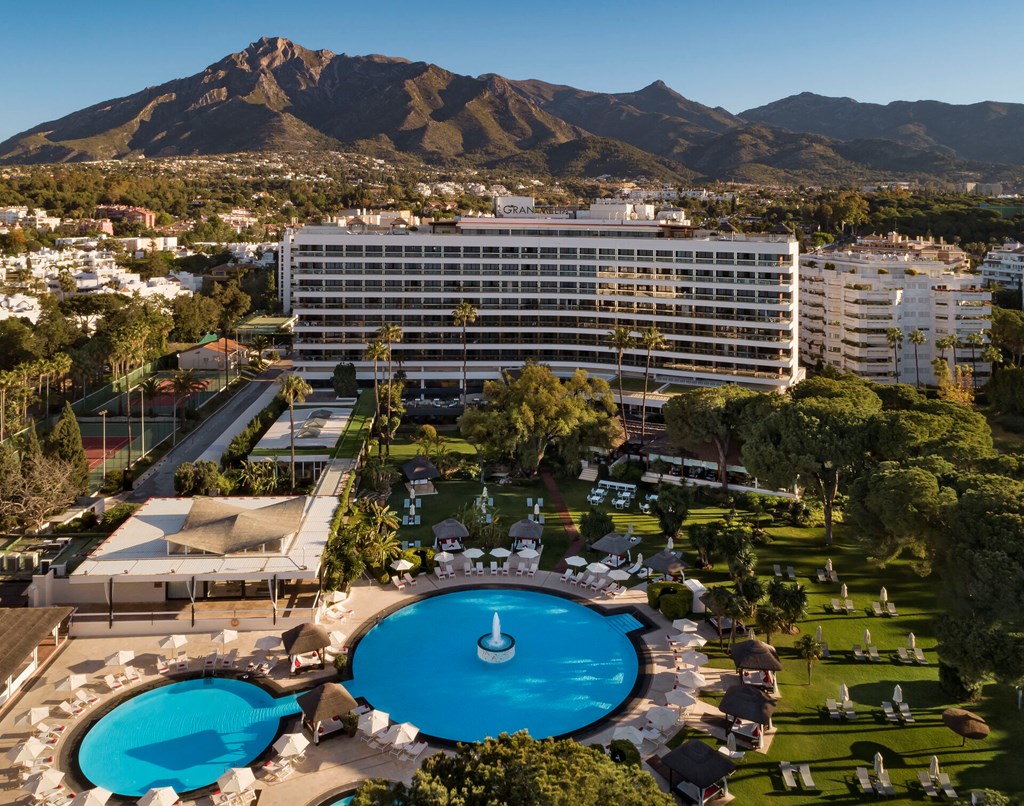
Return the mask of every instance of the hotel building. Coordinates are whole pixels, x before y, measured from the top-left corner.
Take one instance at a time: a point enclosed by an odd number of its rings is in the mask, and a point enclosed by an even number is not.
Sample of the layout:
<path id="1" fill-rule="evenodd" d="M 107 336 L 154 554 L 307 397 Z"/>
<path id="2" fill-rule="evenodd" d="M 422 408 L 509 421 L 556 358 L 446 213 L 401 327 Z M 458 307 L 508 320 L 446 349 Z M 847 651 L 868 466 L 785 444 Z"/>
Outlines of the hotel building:
<path id="1" fill-rule="evenodd" d="M 532 358 L 546 363 L 563 376 L 579 368 L 611 380 L 618 361 L 606 335 L 617 325 L 636 331 L 654 325 L 665 337 L 666 347 L 651 354 L 651 384 L 697 386 L 736 383 L 757 390 L 784 390 L 803 376 L 797 360 L 797 242 L 789 235 L 739 235 L 695 230 L 678 210 L 656 217 L 652 206 L 620 202 L 597 203 L 588 210 L 546 216 L 535 214 L 532 198 L 508 197 L 495 200 L 496 216 L 436 222 L 414 231 L 399 222 L 388 227 L 321 225 L 286 230 L 280 251 L 279 288 L 285 312 L 296 316 L 294 358 L 296 369 L 314 385 L 326 385 L 337 362 L 353 362 L 361 378 L 369 379 L 373 365 L 362 357 L 382 323 L 399 325 L 404 335 L 392 350 L 412 386 L 456 390 L 461 386 L 463 353 L 461 329 L 454 326 L 451 312 L 464 300 L 478 308 L 478 319 L 467 328 L 469 390 Z M 647 352 L 638 345 L 623 356 L 623 375 L 643 376 Z M 660 407 L 663 398 L 648 403 Z"/>

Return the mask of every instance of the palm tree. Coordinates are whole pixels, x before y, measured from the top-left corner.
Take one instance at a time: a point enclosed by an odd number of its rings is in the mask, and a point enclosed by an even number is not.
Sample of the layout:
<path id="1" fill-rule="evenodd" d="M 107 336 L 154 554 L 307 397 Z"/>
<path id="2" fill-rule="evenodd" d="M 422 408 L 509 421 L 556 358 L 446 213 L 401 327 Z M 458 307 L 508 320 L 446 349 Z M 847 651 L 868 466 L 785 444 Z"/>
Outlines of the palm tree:
<path id="1" fill-rule="evenodd" d="M 908 339 L 909 343 L 913 345 L 914 349 L 915 369 L 916 386 L 920 389 L 919 357 L 918 348 L 926 343 L 926 337 L 924 332 L 920 328 L 916 328 L 909 333 Z"/>
<path id="2" fill-rule="evenodd" d="M 808 685 L 810 685 L 812 677 L 812 665 L 823 657 L 823 647 L 821 642 L 817 641 L 813 635 L 809 634 L 804 634 L 797 642 L 795 646 L 801 658 L 805 660 L 807 665 Z"/>
<path id="3" fill-rule="evenodd" d="M 290 426 L 291 491 L 294 492 L 296 484 L 295 477 L 295 440 L 294 417 L 294 405 L 296 401 L 301 402 L 312 392 L 312 388 L 301 376 L 294 374 L 289 374 L 282 377 L 280 382 L 282 398 L 287 402 L 289 410 Z"/>
<path id="4" fill-rule="evenodd" d="M 652 351 L 656 349 L 664 349 L 667 341 L 657 327 L 652 325 L 640 331 L 639 339 L 640 343 L 646 350 L 646 357 L 643 396 L 641 430 L 641 440 L 646 436 L 646 402 L 648 390 L 650 368 Z"/>
<path id="5" fill-rule="evenodd" d="M 985 339 L 981 332 L 972 332 L 966 336 L 966 344 L 970 347 L 971 355 L 971 362 L 973 382 L 974 387 L 977 388 L 977 373 L 976 350 L 985 346 Z"/>
<path id="6" fill-rule="evenodd" d="M 755 617 L 758 628 L 766 634 L 766 643 L 771 644 L 771 640 L 772 634 L 783 630 L 786 626 L 786 618 L 781 609 L 771 604 L 766 603 L 758 606 Z"/>
<path id="7" fill-rule="evenodd" d="M 150 414 L 154 414 L 153 405 L 155 399 L 164 393 L 165 386 L 165 382 L 161 381 L 155 377 L 151 376 L 140 382 L 138 387 L 144 404 L 147 399 L 150 404 Z"/>
<path id="8" fill-rule="evenodd" d="M 989 343 L 982 349 L 980 358 L 982 362 L 989 364 L 991 368 L 990 373 L 990 377 L 994 374 L 996 366 L 1002 363 L 1003 359 L 1002 351 L 993 344 Z"/>
<path id="9" fill-rule="evenodd" d="M 624 326 L 617 326 L 607 334 L 609 345 L 616 352 L 618 372 L 619 400 L 619 407 L 624 436 L 628 441 L 628 428 L 625 414 L 622 371 L 622 361 L 625 351 L 633 347 L 635 342 L 631 329 Z"/>
<path id="10" fill-rule="evenodd" d="M 402 329 L 398 325 L 386 323 L 380 326 L 378 330 L 378 339 L 386 345 L 388 352 L 387 356 L 388 368 L 388 392 L 386 404 L 386 453 L 390 456 L 390 443 L 392 408 L 392 387 L 394 382 L 393 367 L 393 344 L 401 342 L 403 335 Z"/>
<path id="11" fill-rule="evenodd" d="M 461 327 L 462 331 L 463 361 L 463 391 L 462 400 L 464 409 L 468 399 L 468 359 L 467 326 L 475 322 L 478 316 L 478 310 L 470 302 L 463 300 L 452 312 L 453 320 L 456 327 Z"/>
<path id="12" fill-rule="evenodd" d="M 240 472 L 240 480 L 253 496 L 258 496 L 272 494 L 277 488 L 277 463 L 271 459 L 253 461 L 243 460 Z"/>
<path id="13" fill-rule="evenodd" d="M 903 333 L 901 329 L 897 327 L 887 328 L 886 337 L 889 346 L 893 351 L 896 383 L 898 384 L 900 380 L 899 351 L 903 344 Z"/>
<path id="14" fill-rule="evenodd" d="M 252 341 L 252 351 L 256 352 L 261 367 L 264 353 L 270 347 L 271 342 L 268 336 L 264 334 L 257 334 Z"/>
<path id="15" fill-rule="evenodd" d="M 722 630 L 722 620 L 726 613 L 734 596 L 728 589 L 723 586 L 716 586 L 709 589 L 705 597 L 704 602 L 706 606 L 716 617 L 718 633 L 720 644 L 724 649 L 724 640 Z"/>
<path id="16" fill-rule="evenodd" d="M 368 360 L 373 362 L 373 378 L 374 386 L 375 408 L 379 405 L 379 377 L 378 366 L 380 361 L 388 360 L 390 356 L 390 350 L 384 342 L 377 340 L 368 343 L 363 355 L 363 360 Z"/>
<path id="17" fill-rule="evenodd" d="M 172 397 L 172 406 L 174 435 L 173 444 L 176 444 L 178 407 L 179 401 L 186 402 L 190 397 L 206 388 L 207 382 L 197 377 L 194 370 L 180 370 L 172 376 L 169 386 Z"/>
<path id="18" fill-rule="evenodd" d="M 367 524 L 371 530 L 378 534 L 396 531 L 400 524 L 398 514 L 385 503 L 363 498 L 360 507 Z"/>

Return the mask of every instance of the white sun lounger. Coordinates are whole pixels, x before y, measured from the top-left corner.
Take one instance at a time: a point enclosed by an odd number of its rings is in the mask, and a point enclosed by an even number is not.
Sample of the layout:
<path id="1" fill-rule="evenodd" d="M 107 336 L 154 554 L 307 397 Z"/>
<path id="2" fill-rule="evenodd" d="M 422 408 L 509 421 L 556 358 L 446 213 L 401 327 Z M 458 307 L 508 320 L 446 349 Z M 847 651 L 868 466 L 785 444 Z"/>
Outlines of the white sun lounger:
<path id="1" fill-rule="evenodd" d="M 809 765 L 805 763 L 798 766 L 798 768 L 802 784 L 805 789 L 812 790 L 818 789 L 812 777 Z"/>
<path id="2" fill-rule="evenodd" d="M 872 794 L 875 792 L 866 767 L 857 767 L 856 772 L 857 782 L 860 787 L 862 794 Z"/>
<path id="3" fill-rule="evenodd" d="M 947 798 L 952 800 L 956 800 L 958 796 L 952 785 L 947 773 L 941 773 L 936 780 L 939 787 Z"/>
<path id="4" fill-rule="evenodd" d="M 392 584 L 399 590 L 404 590 L 406 584 L 397 576 L 392 576 L 391 579 Z"/>
<path id="5" fill-rule="evenodd" d="M 794 774 L 794 767 L 788 762 L 784 761 L 779 764 L 783 782 L 787 789 L 795 789 L 797 786 L 796 780 Z"/>
<path id="6" fill-rule="evenodd" d="M 415 586 L 417 583 L 416 579 L 407 572 L 403 572 L 403 578 L 406 584 L 413 586 Z"/>
<path id="7" fill-rule="evenodd" d="M 938 791 L 935 787 L 930 776 L 929 772 L 925 770 L 918 771 L 918 779 L 922 786 L 926 795 L 930 798 L 938 799 L 940 796 Z"/>
<path id="8" fill-rule="evenodd" d="M 567 568 L 563 574 L 559 579 L 560 582 L 565 583 L 569 583 L 573 579 L 575 575 L 571 568 Z"/>

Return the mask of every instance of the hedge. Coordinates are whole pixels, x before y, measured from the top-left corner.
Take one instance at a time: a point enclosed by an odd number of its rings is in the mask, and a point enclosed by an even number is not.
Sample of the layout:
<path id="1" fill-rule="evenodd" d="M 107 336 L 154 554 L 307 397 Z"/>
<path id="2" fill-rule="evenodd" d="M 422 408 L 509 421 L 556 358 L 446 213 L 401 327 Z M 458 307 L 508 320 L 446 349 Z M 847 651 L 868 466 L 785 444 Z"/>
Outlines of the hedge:
<path id="1" fill-rule="evenodd" d="M 689 590 L 683 584 L 669 581 L 667 582 L 660 582 L 650 583 L 647 588 L 647 592 L 648 604 L 655 609 L 659 609 L 660 600 L 663 593 L 667 592 L 671 594 Z"/>
<path id="2" fill-rule="evenodd" d="M 662 613 L 667 619 L 672 620 L 684 618 L 690 614 L 692 601 L 690 596 L 681 595 L 678 592 L 673 595 L 662 595 L 660 602 L 660 609 Z"/>

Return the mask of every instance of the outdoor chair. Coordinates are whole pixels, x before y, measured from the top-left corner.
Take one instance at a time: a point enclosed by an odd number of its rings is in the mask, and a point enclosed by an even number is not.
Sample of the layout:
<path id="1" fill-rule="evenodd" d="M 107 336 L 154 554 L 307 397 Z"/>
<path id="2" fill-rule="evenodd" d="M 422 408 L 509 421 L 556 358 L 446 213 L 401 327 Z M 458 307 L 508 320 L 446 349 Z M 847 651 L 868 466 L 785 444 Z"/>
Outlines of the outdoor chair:
<path id="1" fill-rule="evenodd" d="M 188 657 L 186 653 L 182 653 L 177 657 L 176 664 L 176 671 L 181 672 L 188 670 L 189 661 Z"/>
<path id="2" fill-rule="evenodd" d="M 237 649 L 233 649 L 229 654 L 221 658 L 220 664 L 220 668 L 227 669 L 235 669 L 237 658 Z"/>
<path id="3" fill-rule="evenodd" d="M 843 717 L 838 708 L 838 703 L 832 698 L 826 700 L 826 707 L 828 710 L 830 717 L 835 720 L 839 720 Z"/>
<path id="4" fill-rule="evenodd" d="M 773 567 L 774 576 L 781 579 L 783 575 L 781 567 L 779 564 L 774 564 Z"/>
<path id="5" fill-rule="evenodd" d="M 111 674 L 109 674 L 104 676 L 103 680 L 110 690 L 111 691 L 118 691 L 124 687 L 124 682 L 120 679 Z"/>
<path id="6" fill-rule="evenodd" d="M 529 496 L 526 500 L 526 505 L 529 509 L 533 507 L 533 498 Z"/>
<path id="7" fill-rule="evenodd" d="M 908 652 L 907 648 L 901 647 L 897 647 L 897 653 L 900 661 L 905 664 L 909 664 L 913 663 L 913 659 Z"/>
<path id="8" fill-rule="evenodd" d="M 398 758 L 402 761 L 415 761 L 424 751 L 429 744 L 425 741 L 420 741 L 409 745 L 402 746 L 402 751 Z"/>
<path id="9" fill-rule="evenodd" d="M 408 526 L 410 525 L 410 521 L 409 516 L 406 514 L 402 516 L 402 526 Z"/>
<path id="10" fill-rule="evenodd" d="M 157 673 L 164 674 L 169 672 L 169 662 L 164 656 L 160 656 L 157 661 L 156 668 Z"/>
<path id="11" fill-rule="evenodd" d="M 826 573 L 824 569 L 817 569 L 816 574 L 818 582 L 825 583 L 827 579 Z"/>
<path id="12" fill-rule="evenodd" d="M 484 566 L 482 561 L 478 561 L 474 567 L 475 574 L 478 576 L 484 576 Z"/>
<path id="13" fill-rule="evenodd" d="M 124 666 L 124 680 L 133 685 L 139 683 L 141 680 L 141 676 L 133 666 Z"/>
<path id="14" fill-rule="evenodd" d="M 825 659 L 830 657 L 830 651 L 827 642 L 821 642 L 822 651 L 822 655 Z"/>
<path id="15" fill-rule="evenodd" d="M 936 780 L 939 787 L 947 798 L 951 800 L 956 800 L 958 796 L 955 790 L 952 786 L 951 782 L 947 773 L 941 773 Z"/>
<path id="16" fill-rule="evenodd" d="M 891 701 L 883 701 L 881 705 L 883 711 L 886 718 L 889 722 L 897 723 L 900 721 L 898 716 L 893 709 Z"/>
<path id="17" fill-rule="evenodd" d="M 596 592 L 601 590 L 609 584 L 610 580 L 602 577 L 597 579 L 590 587 L 591 590 Z"/>
<path id="18" fill-rule="evenodd" d="M 544 498 L 537 498 L 536 502 L 537 506 L 544 508 Z"/>
<path id="19" fill-rule="evenodd" d="M 99 701 L 99 697 L 92 693 L 83 689 L 79 689 L 74 693 L 77 700 L 82 702 L 88 706 L 94 705 Z"/>
<path id="20" fill-rule="evenodd" d="M 889 777 L 888 771 L 882 770 L 877 776 L 875 787 L 876 791 L 881 795 L 890 796 L 894 795 L 895 791 Z"/>
<path id="21" fill-rule="evenodd" d="M 863 767 L 858 767 L 856 770 L 857 781 L 860 787 L 862 794 L 874 794 L 874 789 L 868 773 L 867 768 Z"/>
<path id="22" fill-rule="evenodd" d="M 399 590 L 404 590 L 405 586 L 404 582 L 397 576 L 392 576 L 391 579 L 392 584 Z"/>
<path id="23" fill-rule="evenodd" d="M 812 776 L 809 765 L 805 763 L 798 766 L 801 781 L 804 789 L 812 790 L 816 790 L 817 788 Z"/>
<path id="24" fill-rule="evenodd" d="M 855 611 L 855 607 L 853 601 L 850 599 L 845 599 L 844 603 L 845 605 L 845 609 L 848 614 L 853 614 Z"/>
<path id="25" fill-rule="evenodd" d="M 914 648 L 914 658 L 919 664 L 926 665 L 929 663 L 924 654 L 921 648 Z"/>
<path id="26" fill-rule="evenodd" d="M 855 721 L 857 717 L 852 701 L 847 700 L 839 704 L 843 713 L 848 721 Z"/>
<path id="27" fill-rule="evenodd" d="M 495 561 L 490 561 L 490 575 L 494 576 L 498 575 L 498 563 Z"/>
<path id="28" fill-rule="evenodd" d="M 899 716 L 907 723 L 914 723 L 915 721 L 907 703 L 902 702 L 898 704 Z"/>
<path id="29" fill-rule="evenodd" d="M 927 797 L 937 799 L 940 797 L 938 791 L 935 787 L 928 771 L 922 770 L 918 772 L 918 779 Z"/>
<path id="30" fill-rule="evenodd" d="M 887 602 L 885 605 L 885 614 L 891 617 L 897 617 L 898 615 L 895 605 L 891 602 Z"/>
<path id="31" fill-rule="evenodd" d="M 506 561 L 501 564 L 500 568 L 499 568 L 501 575 L 505 576 L 509 576 L 509 563 L 510 562 Z"/>
<path id="32" fill-rule="evenodd" d="M 883 613 L 881 606 L 879 602 L 876 601 L 871 603 L 871 608 L 874 615 L 878 617 L 882 617 Z"/>
<path id="33" fill-rule="evenodd" d="M 787 566 L 786 570 L 786 574 L 789 580 L 796 581 L 797 577 L 793 566 Z"/>
<path id="34" fill-rule="evenodd" d="M 867 650 L 870 660 L 874 662 L 880 662 L 881 659 L 877 650 L 877 647 L 873 646 L 868 646 Z"/>
<path id="35" fill-rule="evenodd" d="M 535 561 L 529 568 L 527 575 L 529 577 L 535 577 L 539 567 L 539 563 Z"/>
<path id="36" fill-rule="evenodd" d="M 862 661 L 866 659 L 866 658 L 859 644 L 855 644 L 853 647 L 853 653 L 855 660 Z"/>
<path id="37" fill-rule="evenodd" d="M 797 784 L 794 773 L 795 768 L 788 762 L 783 761 L 779 764 L 785 789 L 796 789 Z"/>
<path id="38" fill-rule="evenodd" d="M 837 584 L 839 583 L 839 578 L 837 573 L 833 570 L 827 573 L 828 578 L 830 582 Z"/>
<path id="39" fill-rule="evenodd" d="M 567 568 L 563 574 L 560 578 L 559 581 L 563 583 L 569 583 L 572 578 L 574 577 L 574 573 L 571 568 Z"/>
<path id="40" fill-rule="evenodd" d="M 405 583 L 410 585 L 415 586 L 417 583 L 416 579 L 409 574 L 409 572 L 403 572 L 403 578 Z"/>
<path id="41" fill-rule="evenodd" d="M 443 581 L 447 579 L 447 575 L 442 569 L 440 565 L 435 565 L 433 570 L 436 577 L 439 581 Z"/>
<path id="42" fill-rule="evenodd" d="M 840 603 L 838 599 L 832 598 L 830 603 L 831 609 L 833 613 L 841 613 L 845 614 L 847 612 L 844 606 Z"/>

